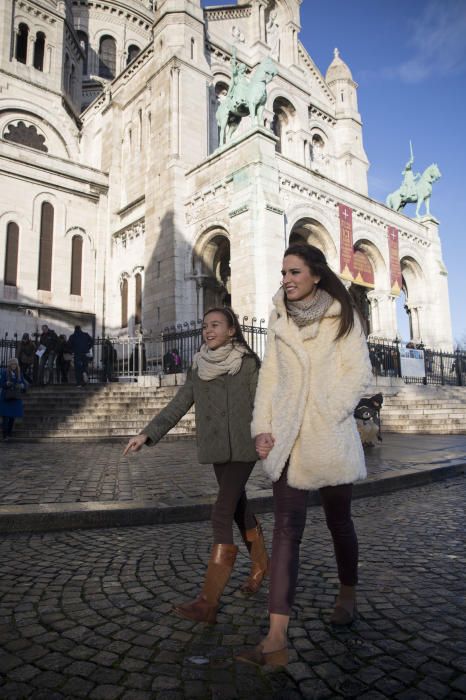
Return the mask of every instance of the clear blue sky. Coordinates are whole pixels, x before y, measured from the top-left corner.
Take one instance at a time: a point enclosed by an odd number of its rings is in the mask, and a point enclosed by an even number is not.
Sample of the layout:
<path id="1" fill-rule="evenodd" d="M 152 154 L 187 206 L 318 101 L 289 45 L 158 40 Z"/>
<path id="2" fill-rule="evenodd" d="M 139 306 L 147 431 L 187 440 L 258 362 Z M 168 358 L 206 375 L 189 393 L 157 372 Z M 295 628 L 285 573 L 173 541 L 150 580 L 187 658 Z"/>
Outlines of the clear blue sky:
<path id="1" fill-rule="evenodd" d="M 448 269 L 451 312 L 454 338 L 466 342 L 466 32 L 466 0 L 304 0 L 301 6 L 301 40 L 323 74 L 333 58 L 333 47 L 338 47 L 342 57 L 349 66 L 358 85 L 359 108 L 364 125 L 363 134 L 365 149 L 371 165 L 369 172 L 369 195 L 377 200 L 384 201 L 387 193 L 399 186 L 403 167 L 409 155 L 409 139 L 413 141 L 415 156 L 414 169 L 421 171 L 432 162 L 438 162 L 443 177 L 434 185 L 430 210 L 439 221 L 444 260 Z M 405 208 L 406 215 L 414 216 L 414 205 Z"/>
<path id="2" fill-rule="evenodd" d="M 303 0 L 301 7 L 301 40 L 323 74 L 333 58 L 333 49 L 338 46 L 342 58 L 347 62 L 358 85 L 359 108 L 364 125 L 363 134 L 365 149 L 371 165 L 369 173 L 369 194 L 376 200 L 385 201 L 386 194 L 401 185 L 401 171 L 409 155 L 409 139 L 413 141 L 416 171 L 423 171 L 431 162 L 437 162 L 443 177 L 434 185 L 430 211 L 439 220 L 444 260 L 449 273 L 450 302 L 454 339 L 466 341 L 466 20 L 466 0 L 324 0 Z M 414 205 L 405 208 L 407 216 L 414 216 Z M 215 0 L 210 0 L 204 4 L 225 4 Z M 403 337 L 407 335 L 406 324 L 401 328 Z"/>

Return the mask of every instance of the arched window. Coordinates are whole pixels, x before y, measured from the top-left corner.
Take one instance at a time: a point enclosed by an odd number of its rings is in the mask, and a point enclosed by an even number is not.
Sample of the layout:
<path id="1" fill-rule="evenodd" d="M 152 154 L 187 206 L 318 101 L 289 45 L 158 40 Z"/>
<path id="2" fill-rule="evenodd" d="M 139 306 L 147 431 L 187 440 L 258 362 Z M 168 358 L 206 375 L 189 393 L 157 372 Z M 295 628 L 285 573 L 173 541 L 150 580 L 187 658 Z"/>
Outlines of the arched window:
<path id="1" fill-rule="evenodd" d="M 319 165 L 323 163 L 325 156 L 324 149 L 325 151 L 325 144 L 323 138 L 318 134 L 313 134 L 310 149 L 311 160 L 314 167 L 319 167 Z"/>
<path id="2" fill-rule="evenodd" d="M 273 133 L 277 136 L 279 140 L 276 144 L 276 151 L 283 154 L 283 148 L 285 145 L 285 140 L 284 138 L 295 113 L 295 108 L 285 97 L 279 97 L 274 100 L 273 107 L 274 117 L 271 125 Z"/>
<path id="3" fill-rule="evenodd" d="M 19 247 L 19 228 L 17 224 L 13 222 L 9 222 L 7 227 L 5 259 L 4 280 L 4 284 L 17 287 L 18 245 Z"/>
<path id="4" fill-rule="evenodd" d="M 41 209 L 40 232 L 39 255 L 38 286 L 39 290 L 51 291 L 52 263 L 54 211 L 52 205 L 48 202 L 43 202 Z"/>
<path id="5" fill-rule="evenodd" d="M 29 33 L 29 28 L 25 23 L 21 23 L 18 29 L 18 33 L 16 39 L 16 60 L 21 63 L 26 64 L 27 60 L 28 37 Z"/>
<path id="6" fill-rule="evenodd" d="M 15 125 L 12 121 L 8 126 L 3 135 L 3 139 L 16 143 L 30 147 L 44 152 L 48 152 L 48 148 L 45 144 L 45 136 L 39 134 L 35 125 L 31 124 L 27 125 L 20 119 Z"/>
<path id="7" fill-rule="evenodd" d="M 72 238 L 71 263 L 71 271 L 70 294 L 81 296 L 82 269 L 83 238 L 79 235 L 74 235 Z"/>
<path id="8" fill-rule="evenodd" d="M 82 71 L 83 75 L 88 75 L 88 37 L 86 33 L 82 31 L 78 31 L 77 34 L 80 46 L 84 54 L 83 68 Z"/>
<path id="9" fill-rule="evenodd" d="M 127 66 L 135 58 L 140 52 L 140 48 L 136 45 L 131 45 L 128 47 L 127 60 Z"/>
<path id="10" fill-rule="evenodd" d="M 123 278 L 120 285 L 121 299 L 121 327 L 124 328 L 128 326 L 128 282 L 127 278 Z"/>
<path id="11" fill-rule="evenodd" d="M 99 76 L 110 79 L 114 78 L 116 69 L 116 42 L 114 38 L 110 36 L 105 36 L 100 39 L 99 54 Z"/>
<path id="12" fill-rule="evenodd" d="M 34 47 L 33 65 L 36 70 L 43 71 L 44 58 L 45 46 L 45 34 L 42 32 L 37 32 Z"/>
<path id="13" fill-rule="evenodd" d="M 135 274 L 135 323 L 140 324 L 142 320 L 142 277 L 140 273 Z"/>

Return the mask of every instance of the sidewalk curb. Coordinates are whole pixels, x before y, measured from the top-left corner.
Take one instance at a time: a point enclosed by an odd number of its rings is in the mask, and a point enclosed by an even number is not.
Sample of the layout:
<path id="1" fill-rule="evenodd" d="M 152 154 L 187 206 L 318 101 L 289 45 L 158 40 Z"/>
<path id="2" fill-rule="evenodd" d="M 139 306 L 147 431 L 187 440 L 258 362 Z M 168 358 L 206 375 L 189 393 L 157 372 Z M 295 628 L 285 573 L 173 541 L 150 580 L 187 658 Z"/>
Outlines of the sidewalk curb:
<path id="1" fill-rule="evenodd" d="M 188 499 L 182 504 L 167 501 L 153 502 L 108 502 L 102 501 L 78 503 L 0 506 L 0 533 L 42 532 L 89 528 L 103 528 L 169 524 L 209 520 L 213 501 L 213 496 L 211 500 L 201 499 Z M 466 474 L 466 461 L 458 459 L 439 466 L 439 464 L 429 465 L 421 469 L 413 467 L 398 475 L 388 474 L 354 484 L 353 499 L 377 496 L 396 491 L 425 485 Z M 273 512 L 273 498 L 271 489 L 253 491 L 248 499 L 256 513 L 264 513 Z M 309 492 L 308 507 L 319 505 L 320 500 L 318 492 Z"/>

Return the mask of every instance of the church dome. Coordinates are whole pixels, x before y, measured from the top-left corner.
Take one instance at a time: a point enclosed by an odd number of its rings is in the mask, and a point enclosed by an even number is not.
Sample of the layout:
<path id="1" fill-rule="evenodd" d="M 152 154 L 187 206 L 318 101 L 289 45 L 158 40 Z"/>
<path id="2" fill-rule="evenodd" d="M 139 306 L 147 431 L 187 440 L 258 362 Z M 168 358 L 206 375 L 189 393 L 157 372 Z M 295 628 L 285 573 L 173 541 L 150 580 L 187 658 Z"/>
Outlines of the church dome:
<path id="1" fill-rule="evenodd" d="M 353 80 L 351 72 L 349 68 L 345 62 L 340 58 L 339 50 L 336 47 L 334 50 L 334 58 L 327 70 L 326 77 L 326 81 L 328 84 L 337 80 Z"/>

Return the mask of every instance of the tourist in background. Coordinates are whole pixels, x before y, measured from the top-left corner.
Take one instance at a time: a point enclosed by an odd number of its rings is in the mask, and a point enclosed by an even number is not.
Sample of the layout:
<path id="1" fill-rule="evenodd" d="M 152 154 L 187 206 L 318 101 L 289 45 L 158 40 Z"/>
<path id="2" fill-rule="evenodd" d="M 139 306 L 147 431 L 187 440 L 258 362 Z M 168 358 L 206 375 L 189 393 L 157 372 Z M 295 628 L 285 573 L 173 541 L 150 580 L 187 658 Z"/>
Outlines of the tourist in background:
<path id="1" fill-rule="evenodd" d="M 177 349 L 172 349 L 165 354 L 163 360 L 164 368 L 164 372 L 167 374 L 177 373 L 182 371 L 182 361 Z"/>
<path id="2" fill-rule="evenodd" d="M 101 352 L 102 374 L 102 380 L 105 382 L 111 382 L 118 363 L 117 352 L 109 338 L 106 338 L 102 344 Z"/>
<path id="3" fill-rule="evenodd" d="M 74 364 L 76 385 L 83 387 L 85 387 L 88 380 L 87 372 L 88 370 L 89 354 L 93 346 L 93 340 L 89 333 L 82 331 L 81 326 L 77 325 L 75 327 L 74 333 L 69 336 L 69 341 L 74 357 Z"/>
<path id="4" fill-rule="evenodd" d="M 58 337 L 56 333 L 45 324 L 42 327 L 42 332 L 39 338 L 39 346 L 36 351 L 39 358 L 38 383 L 40 385 L 53 383 L 54 374 L 54 366 L 58 341 Z"/>
<path id="5" fill-rule="evenodd" d="M 58 336 L 57 354 L 56 358 L 57 380 L 63 384 L 68 384 L 68 377 L 72 359 L 73 359 L 73 350 L 70 342 L 63 333 Z"/>
<path id="6" fill-rule="evenodd" d="M 355 614 L 358 573 L 358 542 L 351 516 L 352 483 L 366 476 L 363 451 L 353 415 L 354 408 L 371 381 L 371 368 L 361 322 L 344 285 L 328 266 L 324 254 L 314 246 L 295 244 L 285 251 L 282 269 L 282 287 L 273 299 L 275 307 L 269 322 L 267 344 L 256 395 L 252 428 L 258 454 L 273 484 L 275 518 L 271 564 L 269 602 L 270 627 L 266 638 L 256 647 L 239 654 L 238 659 L 261 665 L 286 665 L 288 657 L 287 631 L 297 583 L 300 545 L 305 525 L 309 489 L 319 489 L 328 527 L 332 535 L 340 586 L 331 620 L 336 625 L 350 624 Z"/>
<path id="7" fill-rule="evenodd" d="M 10 358 L 7 363 L 7 367 L 0 370 L 0 414 L 2 417 L 2 432 L 3 440 L 7 441 L 11 438 L 15 419 L 23 416 L 23 406 L 22 395 L 26 390 L 26 383 L 21 373 L 19 362 L 16 358 Z"/>
<path id="8" fill-rule="evenodd" d="M 203 345 L 194 358 L 185 383 L 171 401 L 144 429 L 142 433 L 129 441 L 124 454 L 138 450 L 145 444 L 154 445 L 176 424 L 194 403 L 199 463 L 212 463 L 219 488 L 217 499 L 212 511 L 213 538 L 214 542 L 202 590 L 196 600 L 174 606 L 174 613 L 191 620 L 215 623 L 220 598 L 232 572 L 238 549 L 234 543 L 233 520 L 237 524 L 251 558 L 251 573 L 243 588 L 245 593 L 256 593 L 268 569 L 268 558 L 261 529 L 248 503 L 245 487 L 257 459 L 256 451 L 250 432 L 253 404 L 260 362 L 244 339 L 238 320 L 230 307 L 207 310 L 203 320 Z"/>
<path id="9" fill-rule="evenodd" d="M 25 380 L 30 384 L 33 382 L 33 372 L 35 356 L 36 346 L 30 337 L 29 333 L 25 332 L 18 346 L 17 354 L 21 372 Z"/>

